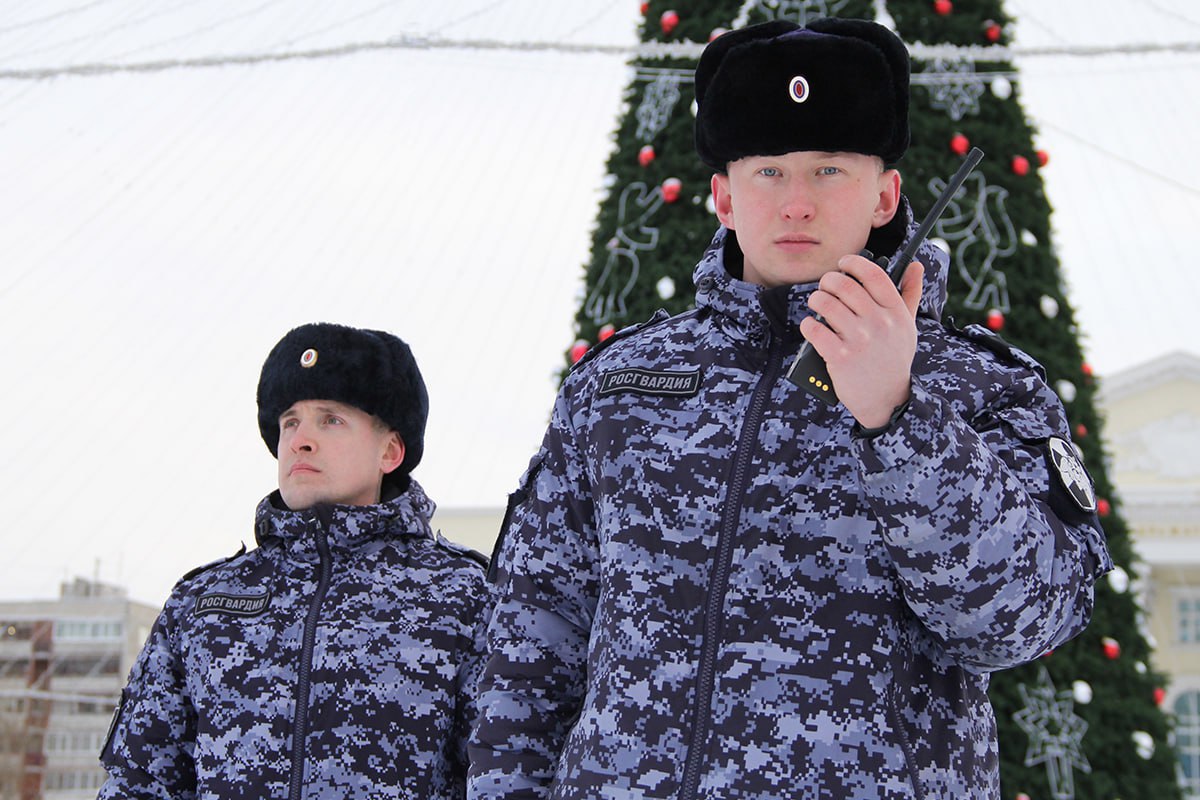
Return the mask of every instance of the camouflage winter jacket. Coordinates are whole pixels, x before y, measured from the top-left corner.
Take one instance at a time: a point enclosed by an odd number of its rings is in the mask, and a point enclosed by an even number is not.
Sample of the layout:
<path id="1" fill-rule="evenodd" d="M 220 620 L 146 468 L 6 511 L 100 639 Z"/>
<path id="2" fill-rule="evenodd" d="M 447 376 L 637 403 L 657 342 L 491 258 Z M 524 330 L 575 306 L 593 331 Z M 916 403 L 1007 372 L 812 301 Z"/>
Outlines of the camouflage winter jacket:
<path id="1" fill-rule="evenodd" d="M 750 799 L 998 798 L 997 728 L 986 694 L 989 672 L 1036 658 L 1080 631 L 1091 616 L 1093 580 L 1111 566 L 1087 486 L 1077 461 L 1061 472 L 1048 464 L 1050 437 L 1068 437 L 1064 409 L 1032 361 L 980 330 L 956 332 L 937 321 L 945 296 L 946 258 L 929 245 L 918 252 L 927 272 L 910 404 L 890 430 L 871 439 L 856 435 L 849 412 L 817 401 L 782 377 L 800 342 L 795 332 L 814 284 L 784 288 L 774 329 L 756 286 L 729 276 L 723 229 L 696 269 L 696 310 L 624 333 L 586 356 L 563 383 L 543 445 L 510 501 L 509 519 L 493 562 L 498 592 L 481 692 L 479 724 L 472 738 L 469 797 Z"/>
<path id="2" fill-rule="evenodd" d="M 175 587 L 133 668 L 102 761 L 110 774 L 99 798 L 372 798 L 460 798 L 464 795 L 466 737 L 475 714 L 475 685 L 481 665 L 488 596 L 481 560 L 433 535 L 428 522 L 434 506 L 414 480 L 406 492 L 387 502 L 370 506 L 321 505 L 304 512 L 284 511 L 277 492 L 258 505 L 256 534 L 259 548 L 186 576 Z"/>

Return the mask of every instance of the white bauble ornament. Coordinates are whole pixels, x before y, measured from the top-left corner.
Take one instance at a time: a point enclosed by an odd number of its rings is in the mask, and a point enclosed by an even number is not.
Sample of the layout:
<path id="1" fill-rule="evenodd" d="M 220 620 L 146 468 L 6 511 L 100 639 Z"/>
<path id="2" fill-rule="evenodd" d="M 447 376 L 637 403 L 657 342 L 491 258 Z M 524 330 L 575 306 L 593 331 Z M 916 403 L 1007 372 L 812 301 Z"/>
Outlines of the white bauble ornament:
<path id="1" fill-rule="evenodd" d="M 1054 297 L 1047 295 L 1042 295 L 1039 302 L 1040 308 L 1043 314 L 1048 318 L 1055 318 L 1059 311 L 1059 305 L 1057 301 Z"/>
<path id="2" fill-rule="evenodd" d="M 1147 668 L 1144 662 L 1139 661 L 1134 664 L 1135 671 L 1140 674 L 1144 674 L 1147 672 Z"/>
<path id="3" fill-rule="evenodd" d="M 1057 393 L 1064 402 L 1069 403 L 1073 401 L 1077 394 L 1077 390 L 1074 384 L 1066 380 L 1058 380 L 1055 385 Z"/>
<path id="4" fill-rule="evenodd" d="M 712 194 L 709 194 L 705 202 L 705 207 L 708 212 L 715 215 L 716 211 L 715 206 L 715 202 L 714 198 Z"/>
<path id="5" fill-rule="evenodd" d="M 1134 743 L 1137 754 L 1142 758 L 1148 760 L 1153 756 L 1155 749 L 1155 744 L 1153 738 L 1149 733 L 1141 730 L 1132 732 L 1131 737 Z"/>
<path id="6" fill-rule="evenodd" d="M 1030 247 L 1036 246 L 1038 243 L 1038 239 L 1032 232 L 1027 229 L 1023 229 L 1021 232 L 1020 237 L 1023 244 Z"/>
<path id="7" fill-rule="evenodd" d="M 1000 76 L 992 80 L 991 85 L 991 90 L 994 96 L 1002 100 L 1008 99 L 1012 93 L 1012 84 L 1007 78 Z"/>
<path id="8" fill-rule="evenodd" d="M 690 109 L 693 116 L 694 117 L 698 115 L 698 104 L 696 100 L 693 100 L 690 106 Z"/>
<path id="9" fill-rule="evenodd" d="M 944 239 L 935 237 L 930 239 L 929 242 L 935 246 L 943 252 L 947 254 L 951 252 L 949 244 Z"/>
<path id="10" fill-rule="evenodd" d="M 1072 693 L 1074 698 L 1077 703 L 1085 705 L 1091 702 L 1094 694 L 1091 685 L 1085 681 L 1081 680 L 1075 680 L 1072 685 Z"/>
<path id="11" fill-rule="evenodd" d="M 1111 588 L 1118 593 L 1124 593 L 1128 590 L 1130 581 L 1128 573 L 1122 567 L 1116 566 L 1106 575 Z"/>
<path id="12" fill-rule="evenodd" d="M 669 277 L 663 276 L 656 284 L 656 290 L 659 296 L 664 300 L 672 298 L 675 294 L 676 290 L 675 282 Z"/>

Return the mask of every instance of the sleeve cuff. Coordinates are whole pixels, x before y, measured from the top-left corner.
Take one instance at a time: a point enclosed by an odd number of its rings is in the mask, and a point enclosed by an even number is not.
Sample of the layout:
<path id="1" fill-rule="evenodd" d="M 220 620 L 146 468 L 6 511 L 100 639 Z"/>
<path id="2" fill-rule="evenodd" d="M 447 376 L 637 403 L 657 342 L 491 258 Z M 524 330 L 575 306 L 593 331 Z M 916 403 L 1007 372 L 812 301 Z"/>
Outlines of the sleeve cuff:
<path id="1" fill-rule="evenodd" d="M 882 472 L 909 461 L 927 449 L 934 440 L 942 424 L 941 404 L 925 389 L 915 376 L 912 381 L 910 399 L 899 407 L 885 427 L 877 429 L 863 429 L 856 424 L 852 433 L 854 445 L 868 474 Z"/>

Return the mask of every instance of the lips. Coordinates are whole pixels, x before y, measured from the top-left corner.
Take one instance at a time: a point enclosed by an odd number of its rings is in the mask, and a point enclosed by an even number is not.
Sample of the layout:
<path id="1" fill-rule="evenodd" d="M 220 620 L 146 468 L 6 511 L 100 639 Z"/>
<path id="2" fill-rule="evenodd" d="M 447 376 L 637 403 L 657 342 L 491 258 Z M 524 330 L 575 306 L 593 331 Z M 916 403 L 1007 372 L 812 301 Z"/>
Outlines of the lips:
<path id="1" fill-rule="evenodd" d="M 789 235 L 780 237 L 775 240 L 775 246 L 784 252 L 799 253 L 805 253 L 811 251 L 819 245 L 818 241 L 811 237 L 800 235 Z"/>
<path id="2" fill-rule="evenodd" d="M 290 467 L 289 472 L 289 476 L 298 474 L 299 473 L 309 473 L 314 474 L 319 472 L 319 470 L 313 466 L 304 462 L 297 462 Z"/>

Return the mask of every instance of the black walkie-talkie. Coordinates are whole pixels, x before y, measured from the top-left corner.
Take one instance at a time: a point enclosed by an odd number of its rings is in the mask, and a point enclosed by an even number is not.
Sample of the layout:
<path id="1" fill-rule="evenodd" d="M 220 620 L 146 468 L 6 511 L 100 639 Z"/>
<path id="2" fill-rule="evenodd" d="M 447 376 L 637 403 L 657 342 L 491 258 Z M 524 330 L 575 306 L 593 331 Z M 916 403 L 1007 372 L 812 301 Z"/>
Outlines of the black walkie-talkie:
<path id="1" fill-rule="evenodd" d="M 890 269 L 886 257 L 875 258 L 869 251 L 864 250 L 859 254 L 873 261 L 889 272 L 889 276 L 898 288 L 909 263 L 914 259 L 917 250 L 966 178 L 985 154 L 978 147 L 973 147 L 958 170 L 951 179 L 903 250 L 892 259 Z M 839 401 L 823 359 L 810 342 L 805 341 L 786 374 L 788 380 L 831 406 L 836 405 Z M 819 322 L 825 322 L 819 315 L 814 318 Z"/>

